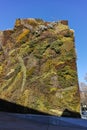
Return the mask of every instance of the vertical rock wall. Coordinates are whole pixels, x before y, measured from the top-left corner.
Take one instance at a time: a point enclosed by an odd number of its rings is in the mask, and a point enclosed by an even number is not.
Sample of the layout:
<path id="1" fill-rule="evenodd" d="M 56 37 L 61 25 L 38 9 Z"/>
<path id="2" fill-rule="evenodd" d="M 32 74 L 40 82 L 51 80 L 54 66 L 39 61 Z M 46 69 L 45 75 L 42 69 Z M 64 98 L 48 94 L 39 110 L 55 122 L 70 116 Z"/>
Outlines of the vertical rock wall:
<path id="1" fill-rule="evenodd" d="M 1 35 L 2 31 L 0 34 L 0 99 L 3 99 L 13 103 L 15 103 L 23 106 L 29 108 L 53 115 L 55 115 L 62 116 L 60 115 L 69 116 L 67 115 L 73 116 L 69 114 L 73 112 L 76 113 L 80 113 L 80 103 L 79 92 L 77 72 L 76 61 L 75 43 L 74 38 L 74 31 L 70 29 L 68 25 L 68 21 L 48 22 L 46 22 L 40 19 L 17 19 L 14 26 L 13 30 L 9 30 L 3 31 L 3 43 L 1 39 Z M 27 113 L 27 109 L 26 108 L 25 113 Z"/>

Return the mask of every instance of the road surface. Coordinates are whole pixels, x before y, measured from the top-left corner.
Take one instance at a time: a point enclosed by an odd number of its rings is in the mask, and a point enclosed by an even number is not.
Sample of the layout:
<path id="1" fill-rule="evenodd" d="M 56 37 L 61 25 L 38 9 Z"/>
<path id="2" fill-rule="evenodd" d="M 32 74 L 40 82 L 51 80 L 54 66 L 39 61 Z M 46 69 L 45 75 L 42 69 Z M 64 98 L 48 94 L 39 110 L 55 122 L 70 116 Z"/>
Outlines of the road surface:
<path id="1" fill-rule="evenodd" d="M 0 130 L 87 130 L 87 120 L 79 119 L 65 118 L 61 117 L 47 116 L 36 115 L 22 114 L 14 114 L 2 112 L 0 112 Z"/>

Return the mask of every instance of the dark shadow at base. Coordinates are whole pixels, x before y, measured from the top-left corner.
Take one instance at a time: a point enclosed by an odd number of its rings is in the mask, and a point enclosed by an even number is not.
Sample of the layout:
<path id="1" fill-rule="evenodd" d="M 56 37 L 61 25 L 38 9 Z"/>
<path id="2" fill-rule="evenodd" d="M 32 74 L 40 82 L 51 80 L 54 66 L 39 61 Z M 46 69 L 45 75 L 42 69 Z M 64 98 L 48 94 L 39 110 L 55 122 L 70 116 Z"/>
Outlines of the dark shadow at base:
<path id="1" fill-rule="evenodd" d="M 20 113 L 20 114 L 37 114 L 37 115 L 50 115 L 48 113 L 46 113 L 26 107 L 25 107 L 21 105 L 18 105 L 19 104 L 11 103 L 12 102 L 6 101 L 6 100 L 0 99 L 0 111 L 2 111 L 2 112 L 10 112 L 10 113 Z M 51 116 L 51 115 L 50 116 Z"/>
<path id="2" fill-rule="evenodd" d="M 53 116 L 53 115 L 43 112 L 30 108 L 20 105 L 19 105 L 15 103 L 10 102 L 3 99 L 0 99 L 0 111 L 5 112 L 15 113 L 26 114 L 31 114 L 42 115 L 46 115 Z M 62 112 L 64 113 L 60 116 L 65 117 L 77 118 L 81 118 L 80 114 L 76 112 L 73 112 L 67 109 L 66 109 Z"/>
<path id="3" fill-rule="evenodd" d="M 81 117 L 80 113 L 71 111 L 67 109 L 66 109 L 62 112 L 64 113 L 60 116 L 65 117 L 77 118 L 81 118 Z"/>

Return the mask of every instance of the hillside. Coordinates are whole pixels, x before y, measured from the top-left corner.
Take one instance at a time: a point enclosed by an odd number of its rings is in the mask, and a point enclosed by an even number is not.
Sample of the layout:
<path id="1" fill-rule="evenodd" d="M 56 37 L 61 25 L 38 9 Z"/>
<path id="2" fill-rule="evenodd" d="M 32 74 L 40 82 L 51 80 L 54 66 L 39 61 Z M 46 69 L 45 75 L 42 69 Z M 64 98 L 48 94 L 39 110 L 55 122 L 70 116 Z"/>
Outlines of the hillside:
<path id="1" fill-rule="evenodd" d="M 61 116 L 66 109 L 70 111 L 76 112 L 80 112 L 80 100 L 79 95 L 78 82 L 76 62 L 75 42 L 74 37 L 74 31 L 70 29 L 68 25 L 68 21 L 48 22 L 44 21 L 40 19 L 17 19 L 14 26 L 13 30 L 9 30 L 1 31 L 0 34 L 0 99 L 4 99 L 4 100 L 24 106 L 30 108 L 43 112 L 50 114 L 55 115 Z M 66 116 L 69 113 L 65 113 Z M 28 111 L 24 110 L 26 114 L 26 112 Z"/>

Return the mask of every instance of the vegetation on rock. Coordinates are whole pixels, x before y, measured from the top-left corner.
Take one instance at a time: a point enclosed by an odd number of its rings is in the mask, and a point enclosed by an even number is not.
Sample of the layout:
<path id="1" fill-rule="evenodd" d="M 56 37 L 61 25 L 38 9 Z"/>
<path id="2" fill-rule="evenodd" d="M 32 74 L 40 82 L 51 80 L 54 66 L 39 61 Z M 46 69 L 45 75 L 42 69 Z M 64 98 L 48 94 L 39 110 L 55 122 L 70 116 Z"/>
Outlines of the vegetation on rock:
<path id="1" fill-rule="evenodd" d="M 52 22 L 46 22 L 40 19 L 17 19 L 13 30 L 7 30 L 3 32 L 0 33 L 0 98 L 19 104 L 20 104 L 29 108 L 32 108 L 49 114 L 61 116 L 64 110 L 68 109 L 75 112 L 80 112 L 80 101 L 78 87 L 78 81 L 76 63 L 75 45 L 74 40 L 74 33 L 73 31 L 69 29 L 67 21 Z"/>

